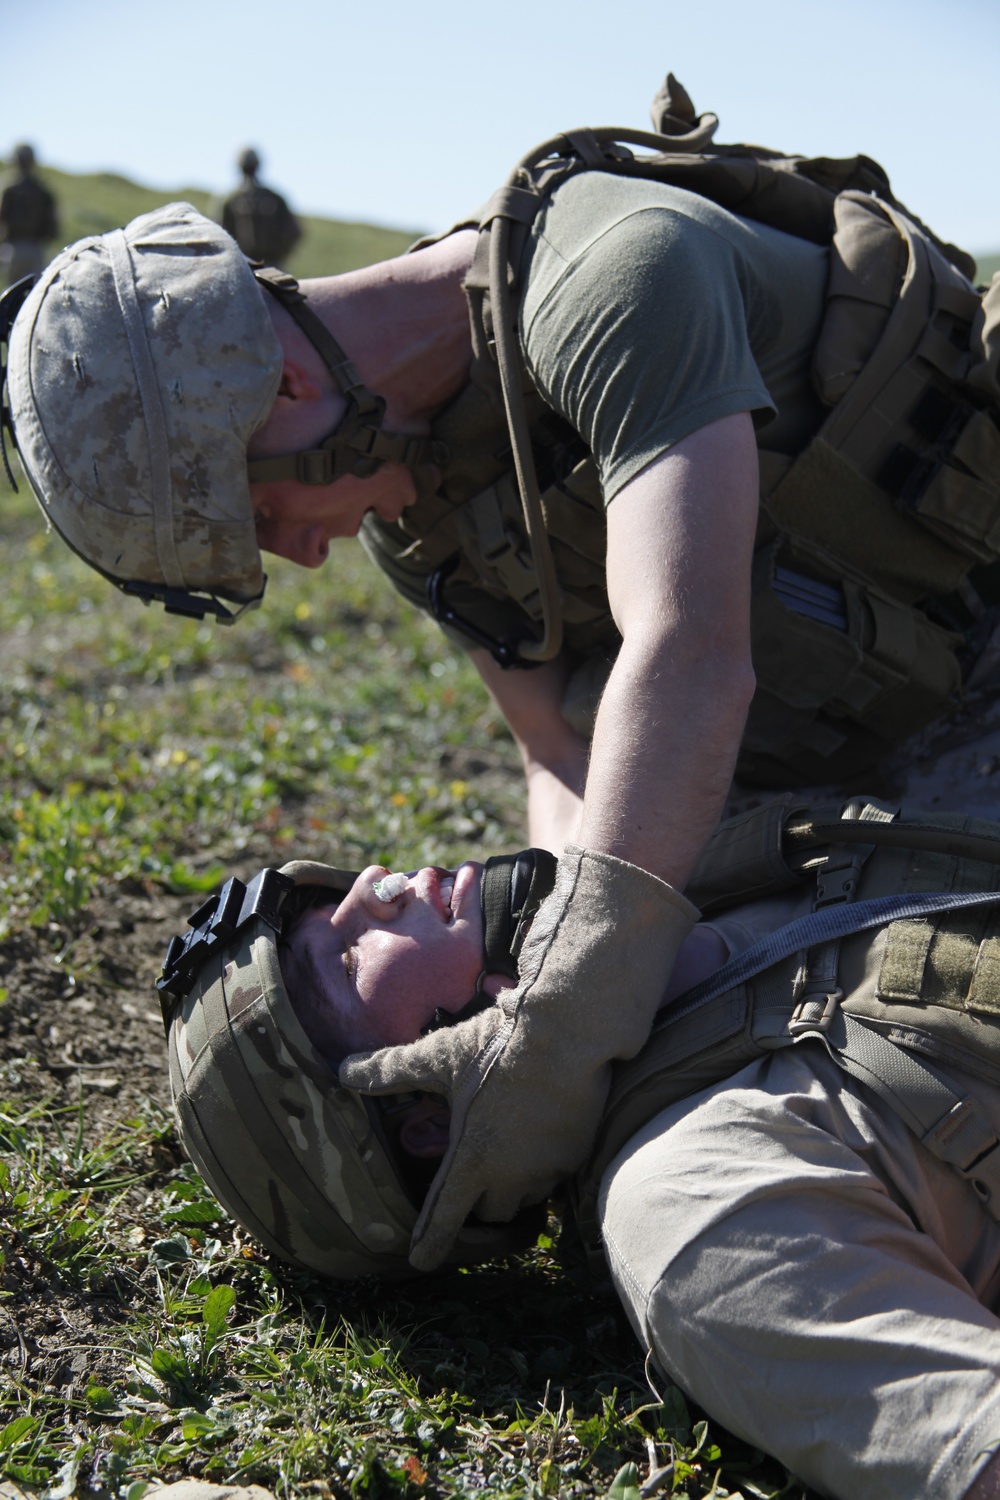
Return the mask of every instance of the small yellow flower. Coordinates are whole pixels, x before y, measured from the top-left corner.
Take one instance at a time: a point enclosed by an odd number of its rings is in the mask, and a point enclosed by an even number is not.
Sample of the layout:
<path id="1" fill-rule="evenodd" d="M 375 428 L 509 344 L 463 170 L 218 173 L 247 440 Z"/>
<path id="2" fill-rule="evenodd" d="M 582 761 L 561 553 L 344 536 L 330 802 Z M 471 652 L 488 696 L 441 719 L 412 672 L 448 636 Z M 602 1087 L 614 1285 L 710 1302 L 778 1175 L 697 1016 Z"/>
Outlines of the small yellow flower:
<path id="1" fill-rule="evenodd" d="M 296 620 L 300 621 L 304 621 L 310 618 L 312 614 L 312 607 L 308 602 L 302 601 L 295 606 L 294 613 Z"/>
<path id="2" fill-rule="evenodd" d="M 188 759 L 188 755 L 187 751 L 181 748 L 177 748 L 172 751 L 170 758 L 170 762 L 175 765 L 183 765 Z"/>
<path id="3" fill-rule="evenodd" d="M 399 792 L 391 794 L 389 801 L 396 807 L 402 807 L 406 805 L 408 801 L 406 794 Z"/>
<path id="4" fill-rule="evenodd" d="M 449 786 L 449 792 L 453 799 L 460 800 L 465 797 L 468 790 L 468 783 L 464 780 L 456 779 L 451 782 Z"/>

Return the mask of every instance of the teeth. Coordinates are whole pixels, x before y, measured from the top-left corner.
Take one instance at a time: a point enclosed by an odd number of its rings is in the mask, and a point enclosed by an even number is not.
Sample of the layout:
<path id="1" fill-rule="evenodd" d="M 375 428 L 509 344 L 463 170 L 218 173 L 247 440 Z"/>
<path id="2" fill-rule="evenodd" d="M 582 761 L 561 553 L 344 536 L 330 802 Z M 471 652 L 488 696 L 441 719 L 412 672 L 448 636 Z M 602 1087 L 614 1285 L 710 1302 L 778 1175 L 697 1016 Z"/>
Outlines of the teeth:
<path id="1" fill-rule="evenodd" d="M 454 877 L 442 878 L 439 889 L 442 900 L 449 913 L 451 913 L 454 884 Z"/>

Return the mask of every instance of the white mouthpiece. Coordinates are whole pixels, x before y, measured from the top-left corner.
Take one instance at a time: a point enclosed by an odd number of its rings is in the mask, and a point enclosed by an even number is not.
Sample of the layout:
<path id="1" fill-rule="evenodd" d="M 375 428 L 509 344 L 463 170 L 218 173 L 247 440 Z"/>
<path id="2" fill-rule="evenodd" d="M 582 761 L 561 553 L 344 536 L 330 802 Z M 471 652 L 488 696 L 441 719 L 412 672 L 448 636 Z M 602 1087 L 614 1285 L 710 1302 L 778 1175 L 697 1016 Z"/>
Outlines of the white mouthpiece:
<path id="1" fill-rule="evenodd" d="M 409 885 L 409 880 L 406 875 L 398 873 L 392 873 L 383 877 L 373 885 L 373 890 L 379 900 L 386 902 L 390 902 L 396 899 L 405 892 Z"/>

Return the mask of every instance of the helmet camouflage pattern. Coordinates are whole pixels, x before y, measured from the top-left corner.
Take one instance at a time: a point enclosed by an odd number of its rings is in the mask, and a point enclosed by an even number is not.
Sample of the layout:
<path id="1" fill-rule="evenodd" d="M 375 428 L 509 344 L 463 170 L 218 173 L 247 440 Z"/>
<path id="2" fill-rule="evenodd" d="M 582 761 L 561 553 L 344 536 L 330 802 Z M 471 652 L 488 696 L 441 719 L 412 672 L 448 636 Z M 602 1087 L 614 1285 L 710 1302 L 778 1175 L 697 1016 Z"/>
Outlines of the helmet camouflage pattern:
<path id="1" fill-rule="evenodd" d="M 282 866 L 283 887 L 270 912 L 236 921 L 233 936 L 209 943 L 207 957 L 167 1023 L 171 1089 L 181 1141 L 194 1163 L 226 1210 L 273 1254 L 325 1276 L 346 1279 L 372 1273 L 395 1277 L 415 1274 L 406 1257 L 422 1194 L 409 1187 L 394 1152 L 387 1124 L 394 1106 L 413 1101 L 412 1094 L 387 1101 L 372 1100 L 340 1086 L 331 1064 L 318 1052 L 302 1028 L 285 987 L 279 963 L 280 905 L 293 885 L 330 887 L 331 896 L 349 890 L 357 875 L 313 862 L 298 861 Z M 452 1251 L 450 1263 L 466 1264 L 522 1247 L 535 1233 L 516 1221 L 510 1225 L 466 1225 Z M 191 919 L 193 924 L 225 906 L 227 886 L 216 907 L 211 901 Z M 193 963 L 172 991 L 186 990 Z M 170 985 L 170 954 L 160 992 Z M 254 889 L 235 882 L 239 895 Z"/>
<path id="2" fill-rule="evenodd" d="M 177 593 L 206 589 L 238 604 L 255 602 L 265 586 L 249 488 L 246 452 L 250 436 L 266 421 L 279 387 L 284 357 L 269 316 L 266 296 L 232 237 L 189 205 L 175 202 L 133 220 L 125 229 L 86 237 L 58 254 L 27 296 L 10 331 L 7 377 L 11 424 L 23 468 L 47 518 L 73 549 L 107 578 L 143 595 L 143 587 Z"/>

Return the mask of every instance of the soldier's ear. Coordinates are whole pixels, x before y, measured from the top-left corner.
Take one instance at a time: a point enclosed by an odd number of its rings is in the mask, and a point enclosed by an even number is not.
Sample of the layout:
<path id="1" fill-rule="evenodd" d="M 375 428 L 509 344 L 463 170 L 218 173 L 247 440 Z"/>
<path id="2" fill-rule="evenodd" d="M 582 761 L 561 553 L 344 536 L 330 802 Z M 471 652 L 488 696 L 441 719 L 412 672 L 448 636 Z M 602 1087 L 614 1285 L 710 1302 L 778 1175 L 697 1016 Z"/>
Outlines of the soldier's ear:
<path id="1" fill-rule="evenodd" d="M 304 367 L 286 353 L 284 357 L 282 374 L 277 397 L 292 401 L 315 400 L 326 393 L 320 385 Z"/>
<path id="2" fill-rule="evenodd" d="M 409 1155 L 419 1158 L 430 1159 L 441 1158 L 445 1153 L 449 1142 L 450 1111 L 443 1101 L 425 1097 L 416 1103 L 407 1114 L 400 1129 L 398 1139 L 400 1147 Z"/>

